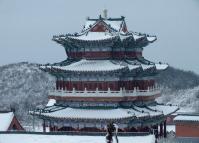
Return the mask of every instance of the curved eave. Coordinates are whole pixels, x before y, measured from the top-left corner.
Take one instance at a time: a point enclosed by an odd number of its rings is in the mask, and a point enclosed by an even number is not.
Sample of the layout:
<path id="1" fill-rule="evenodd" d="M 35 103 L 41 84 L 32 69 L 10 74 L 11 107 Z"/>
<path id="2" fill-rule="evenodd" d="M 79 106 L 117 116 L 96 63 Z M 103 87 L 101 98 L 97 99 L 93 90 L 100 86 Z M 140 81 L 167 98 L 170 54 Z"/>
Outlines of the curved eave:
<path id="1" fill-rule="evenodd" d="M 155 65 L 145 65 L 148 67 L 143 67 L 143 65 L 135 65 L 138 67 L 132 68 L 134 69 L 129 68 L 129 71 L 133 73 L 135 73 L 136 76 L 140 75 L 144 75 L 142 74 L 146 75 L 147 74 L 148 75 L 156 73 L 156 69 Z"/>
<path id="2" fill-rule="evenodd" d="M 145 71 L 151 71 L 156 69 L 156 66 L 153 64 L 149 65 L 141 64 L 141 66 L 144 72 Z"/>
<path id="3" fill-rule="evenodd" d="M 167 69 L 169 65 L 168 64 L 160 63 L 155 63 L 145 59 L 146 58 L 141 57 L 143 58 L 139 58 L 137 59 L 139 64 L 140 63 L 141 63 L 143 71 L 147 71 L 154 72 L 154 73 L 163 71 Z"/>
<path id="4" fill-rule="evenodd" d="M 166 69 L 157 69 L 156 65 L 147 65 L 148 67 L 143 68 L 143 66 L 139 65 L 141 66 L 132 70 L 129 71 L 137 73 L 134 75 L 136 76 L 153 76 L 153 75 L 158 73 Z"/>
<path id="5" fill-rule="evenodd" d="M 123 108 L 118 109 L 114 109 L 109 111 L 109 109 L 100 111 L 100 110 L 95 110 L 90 109 L 90 112 L 87 108 L 86 110 L 82 109 L 76 109 L 68 107 L 53 111 L 54 112 L 41 111 L 43 112 L 36 111 L 38 112 L 34 112 L 34 115 L 36 115 L 42 118 L 47 118 L 65 120 L 110 120 L 121 120 L 126 119 L 131 120 L 153 118 L 161 117 L 164 116 L 163 111 L 153 110 L 152 110 L 149 108 L 142 108 L 135 106 L 133 108 L 121 110 Z M 116 112 L 120 113 L 121 111 L 121 116 L 116 115 Z M 101 114 L 100 115 L 95 116 L 96 115 L 91 115 L 92 113 L 94 114 Z M 88 114 L 90 114 L 89 116 L 85 116 Z M 30 113 L 33 115 L 33 112 Z M 81 115 L 79 114 L 81 111 Z M 101 115 L 102 114 L 102 116 L 99 116 Z"/>
<path id="6" fill-rule="evenodd" d="M 155 63 L 148 60 L 143 57 L 139 57 L 138 59 L 137 57 L 138 62 L 145 65 L 155 65 Z"/>
<path id="7" fill-rule="evenodd" d="M 150 76 L 151 75 L 158 74 L 163 71 L 167 69 L 168 67 L 168 65 L 166 64 L 162 65 L 164 64 L 162 64 L 160 69 L 159 65 L 155 64 L 153 67 L 143 70 L 143 74 L 146 74 Z"/>
<path id="8" fill-rule="evenodd" d="M 40 117 L 43 118 L 41 117 L 53 119 L 66 120 L 84 120 L 82 121 L 87 120 L 89 121 L 90 119 L 91 121 L 96 120 L 112 121 L 118 121 L 119 120 L 130 119 L 128 120 L 136 118 L 135 116 L 128 117 L 114 118 L 85 118 L 71 117 L 58 117 L 46 115 L 40 114 L 35 114 L 35 115 Z"/>
<path id="9" fill-rule="evenodd" d="M 149 75 L 153 74 L 152 75 L 159 72 L 167 69 L 168 65 L 165 65 L 163 69 L 163 65 L 162 64 L 162 68 L 157 68 L 157 65 L 129 65 L 127 66 L 122 68 L 110 70 L 69 70 L 55 67 L 51 66 L 46 66 L 40 67 L 40 69 L 46 72 L 48 72 L 52 74 L 61 73 L 105 73 L 122 72 L 128 72 L 133 73 L 137 75 Z M 131 67 L 131 66 L 135 66 L 136 67 Z"/>
<path id="10" fill-rule="evenodd" d="M 157 37 L 156 36 L 152 36 L 145 34 L 143 34 L 135 32 L 131 32 L 132 36 L 134 37 L 134 41 L 135 41 L 137 46 L 140 47 L 144 47 L 151 43 L 152 43 L 157 40 Z"/>
<path id="11" fill-rule="evenodd" d="M 146 66 L 140 65 L 140 67 L 141 67 L 139 71 L 137 71 L 136 76 L 147 76 L 154 75 L 155 72 L 156 74 L 156 69 L 154 65 L 144 65 Z"/>
<path id="12" fill-rule="evenodd" d="M 157 37 L 155 36 L 150 36 L 145 34 L 141 34 L 143 35 L 140 35 L 140 37 L 134 40 L 137 41 L 141 40 L 146 42 L 147 43 L 152 43 L 157 40 Z M 135 36 L 135 35 L 134 34 L 134 36 Z"/>
<path id="13" fill-rule="evenodd" d="M 130 72 L 134 72 L 143 71 L 142 67 L 140 66 L 142 65 L 129 65 L 128 68 Z M 136 66 L 132 68 L 131 66 Z"/>
<path id="14" fill-rule="evenodd" d="M 54 37 L 51 39 L 59 44 L 64 45 L 65 43 L 64 37 Z"/>
<path id="15" fill-rule="evenodd" d="M 146 107 L 152 110 L 159 111 L 163 112 L 164 116 L 168 116 L 174 113 L 179 110 L 179 107 L 178 106 L 168 105 L 158 105 L 154 106 L 150 106 Z"/>
<path id="16" fill-rule="evenodd" d="M 126 67 L 117 69 L 109 70 L 67 70 L 60 68 L 56 68 L 52 66 L 52 67 L 39 68 L 42 70 L 50 73 L 61 73 L 59 72 L 68 73 L 66 72 L 71 73 L 71 72 L 84 73 L 90 73 L 88 72 L 93 73 L 91 72 L 100 73 L 105 73 L 114 72 L 118 72 L 128 70 L 128 68 Z"/>
<path id="17" fill-rule="evenodd" d="M 148 36 L 146 37 L 149 43 L 152 43 L 157 40 L 157 37 L 155 36 Z"/>
<path id="18" fill-rule="evenodd" d="M 66 35 L 54 36 L 52 40 L 60 44 L 65 45 L 67 42 L 68 44 L 73 43 L 74 45 L 85 44 L 89 44 L 96 45 L 94 44 L 104 43 L 109 44 L 114 42 L 115 41 L 121 41 L 121 43 L 136 43 L 134 44 L 138 47 L 144 47 L 151 43 L 152 43 L 157 40 L 157 37 L 155 36 L 151 36 L 144 34 L 139 34 L 135 32 L 136 33 L 129 33 L 125 34 L 119 33 L 112 36 L 103 37 L 100 39 L 101 38 L 95 39 L 90 39 L 82 38 L 80 37 L 86 35 L 86 33 L 74 35 L 68 34 Z"/>
<path id="19" fill-rule="evenodd" d="M 137 44 L 137 47 L 144 47 L 151 43 L 152 43 L 157 40 L 157 37 L 155 36 L 151 36 L 143 34 L 141 35 L 136 35 L 132 33 L 128 34 L 120 34 L 120 38 L 121 42 L 125 44 L 125 43 L 129 44 L 127 43 L 132 43 L 136 46 Z"/>
<path id="20" fill-rule="evenodd" d="M 55 119 L 60 120 L 75 120 L 86 121 L 84 120 L 91 121 L 100 121 L 98 120 L 103 121 L 111 121 L 126 120 L 130 120 L 128 121 L 133 120 L 141 120 L 139 119 L 144 120 L 150 118 L 155 118 L 164 116 L 163 114 L 159 115 L 153 116 L 148 115 L 139 117 L 133 116 L 129 117 L 113 118 L 80 118 L 64 117 L 57 117 L 45 115 L 39 114 L 34 114 L 37 116 L 41 118 Z M 33 115 L 32 113 L 31 115 Z"/>
<path id="21" fill-rule="evenodd" d="M 141 113 L 149 114 L 148 115 L 148 117 L 157 117 L 164 116 L 163 112 L 162 111 L 158 111 L 150 110 L 150 109 L 145 107 L 143 108 L 135 106 L 134 105 L 133 109 Z M 146 115 L 145 117 L 147 117 Z"/>
<path id="22" fill-rule="evenodd" d="M 130 41 L 133 42 L 131 41 L 135 42 L 135 40 L 132 34 L 122 34 L 120 33 L 119 35 L 120 39 L 122 42 L 126 42 Z"/>
<path id="23" fill-rule="evenodd" d="M 112 41 L 112 40 L 120 38 L 117 36 L 113 36 L 105 38 L 99 39 L 89 39 L 91 40 L 87 39 L 83 39 L 82 37 L 82 39 L 77 37 L 71 36 L 67 36 L 66 39 L 72 42 L 89 42 L 93 43 L 100 42 Z"/>
<path id="24" fill-rule="evenodd" d="M 157 71 L 160 72 L 165 70 L 170 66 L 167 64 L 155 64 L 156 68 Z"/>
<path id="25" fill-rule="evenodd" d="M 65 37 L 53 39 L 53 41 L 54 41 L 64 46 L 68 44 L 69 45 L 76 45 L 77 47 L 81 47 L 85 45 L 98 45 L 96 46 L 101 45 L 105 45 L 112 46 L 115 40 L 116 42 L 119 37 L 118 36 L 114 36 L 109 38 L 104 39 L 92 40 L 86 40 L 78 39 L 74 37 Z"/>

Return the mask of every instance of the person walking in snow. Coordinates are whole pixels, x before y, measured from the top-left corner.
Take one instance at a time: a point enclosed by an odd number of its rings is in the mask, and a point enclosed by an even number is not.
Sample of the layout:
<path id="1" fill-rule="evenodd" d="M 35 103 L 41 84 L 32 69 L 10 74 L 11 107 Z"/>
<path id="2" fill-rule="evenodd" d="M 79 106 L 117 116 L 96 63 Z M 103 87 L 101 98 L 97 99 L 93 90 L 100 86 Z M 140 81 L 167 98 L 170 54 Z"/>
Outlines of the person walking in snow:
<path id="1" fill-rule="evenodd" d="M 117 135 L 118 131 L 118 126 L 116 124 L 110 123 L 107 125 L 106 131 L 107 129 L 106 142 L 107 143 L 113 143 L 113 138 L 112 138 L 113 136 L 113 132 L 115 132 L 115 137 L 116 143 L 119 143 Z"/>

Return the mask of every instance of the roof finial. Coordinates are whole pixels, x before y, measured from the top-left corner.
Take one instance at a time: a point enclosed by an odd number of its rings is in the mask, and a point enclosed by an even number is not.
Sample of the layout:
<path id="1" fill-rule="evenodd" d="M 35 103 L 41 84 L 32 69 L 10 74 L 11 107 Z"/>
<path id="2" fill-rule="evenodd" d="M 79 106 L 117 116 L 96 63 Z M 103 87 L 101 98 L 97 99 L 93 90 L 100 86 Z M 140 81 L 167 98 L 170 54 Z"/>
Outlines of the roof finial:
<path id="1" fill-rule="evenodd" d="M 107 19 L 107 11 L 108 13 L 107 9 L 104 9 L 103 12 L 103 18 L 106 19 Z"/>

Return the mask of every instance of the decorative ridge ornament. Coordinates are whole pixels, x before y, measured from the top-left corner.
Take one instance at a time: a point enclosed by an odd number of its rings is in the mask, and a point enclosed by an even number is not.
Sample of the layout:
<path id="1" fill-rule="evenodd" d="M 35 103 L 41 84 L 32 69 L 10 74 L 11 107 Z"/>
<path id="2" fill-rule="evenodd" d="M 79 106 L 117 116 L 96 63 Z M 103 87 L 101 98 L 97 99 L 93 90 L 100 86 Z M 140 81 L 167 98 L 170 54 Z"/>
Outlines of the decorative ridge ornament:
<path id="1" fill-rule="evenodd" d="M 104 9 L 103 12 L 103 17 L 106 21 L 107 17 L 108 19 L 107 14 L 108 10 L 106 9 Z"/>

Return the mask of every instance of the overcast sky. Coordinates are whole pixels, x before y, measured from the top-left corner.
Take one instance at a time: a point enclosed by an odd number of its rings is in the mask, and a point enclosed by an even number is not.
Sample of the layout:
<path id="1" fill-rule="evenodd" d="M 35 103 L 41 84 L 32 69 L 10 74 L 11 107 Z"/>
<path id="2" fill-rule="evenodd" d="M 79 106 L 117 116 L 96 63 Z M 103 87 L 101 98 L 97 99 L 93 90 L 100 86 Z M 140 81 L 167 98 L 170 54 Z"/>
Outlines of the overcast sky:
<path id="1" fill-rule="evenodd" d="M 52 63 L 61 61 L 66 59 L 64 48 L 57 44 L 51 40 L 53 35 L 79 32 L 84 24 L 87 16 L 95 18 L 102 12 L 104 8 L 108 9 L 108 16 L 113 17 L 119 17 L 122 15 L 126 17 L 128 29 L 132 31 L 155 35 L 159 38 L 156 42 L 144 48 L 144 56 L 151 61 L 168 63 L 172 66 L 182 69 L 194 71 L 199 74 L 199 0 L 0 0 L 0 65 L 2 65 L 24 61 L 40 63 Z"/>

